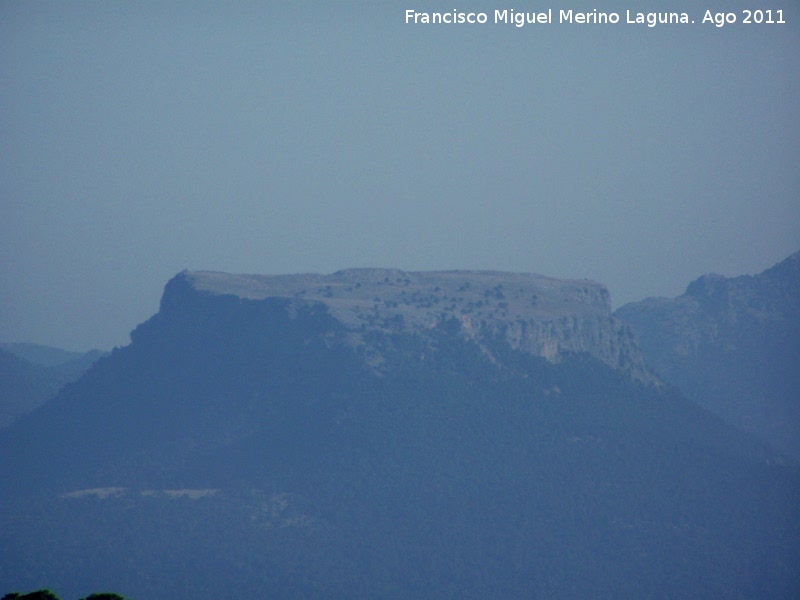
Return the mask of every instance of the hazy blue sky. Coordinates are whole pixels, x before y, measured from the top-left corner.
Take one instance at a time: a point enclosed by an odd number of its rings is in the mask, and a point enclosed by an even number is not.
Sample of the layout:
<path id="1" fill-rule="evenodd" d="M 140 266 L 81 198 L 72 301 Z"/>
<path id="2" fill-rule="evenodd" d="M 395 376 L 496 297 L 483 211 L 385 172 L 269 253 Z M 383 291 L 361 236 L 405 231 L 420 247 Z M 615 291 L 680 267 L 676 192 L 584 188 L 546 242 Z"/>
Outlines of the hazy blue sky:
<path id="1" fill-rule="evenodd" d="M 800 248 L 800 11 L 796 0 L 762 4 L 784 9 L 785 25 L 700 25 L 704 8 L 742 6 L 740 2 L 527 2 L 137 2 L 24 2 L 0 1 L 0 341 L 29 341 L 80 350 L 127 344 L 129 331 L 156 311 L 165 281 L 184 268 L 249 273 L 329 272 L 353 266 L 385 266 L 406 269 L 495 269 L 599 280 L 609 286 L 615 305 L 653 295 L 677 296 L 693 278 L 708 272 L 736 275 L 760 271 Z M 493 9 L 588 8 L 606 10 L 688 10 L 697 24 L 684 26 L 576 25 L 413 26 L 404 24 L 404 10 L 479 9 L 493 15 Z"/>

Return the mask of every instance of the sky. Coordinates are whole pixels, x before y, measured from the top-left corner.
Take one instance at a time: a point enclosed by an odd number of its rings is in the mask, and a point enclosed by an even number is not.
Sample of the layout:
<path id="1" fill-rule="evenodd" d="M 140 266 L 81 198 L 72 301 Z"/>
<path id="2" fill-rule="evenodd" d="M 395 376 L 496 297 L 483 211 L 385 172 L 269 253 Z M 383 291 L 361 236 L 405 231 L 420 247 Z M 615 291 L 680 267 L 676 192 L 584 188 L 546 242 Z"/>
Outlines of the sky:
<path id="1" fill-rule="evenodd" d="M 800 249 L 800 5 L 794 0 L 762 6 L 783 9 L 784 24 L 744 24 L 741 2 L 639 1 L 383 1 L 277 2 L 0 1 L 0 342 L 32 342 L 79 351 L 128 345 L 130 330 L 156 313 L 165 282 L 183 269 L 270 274 L 333 271 L 371 265 L 409 270 L 488 269 L 597 280 L 608 286 L 615 307 L 650 296 L 678 296 L 698 275 L 713 272 L 731 276 L 760 272 Z M 486 12 L 490 22 L 482 25 L 415 25 L 404 22 L 406 10 Z M 626 12 L 687 11 L 694 24 L 646 26 L 626 23 Z M 494 10 L 541 11 L 553 8 L 553 23 L 518 26 L 493 23 Z M 620 24 L 557 23 L 559 10 L 620 12 Z M 735 9 L 736 24 L 701 24 L 706 7 L 713 13 Z"/>

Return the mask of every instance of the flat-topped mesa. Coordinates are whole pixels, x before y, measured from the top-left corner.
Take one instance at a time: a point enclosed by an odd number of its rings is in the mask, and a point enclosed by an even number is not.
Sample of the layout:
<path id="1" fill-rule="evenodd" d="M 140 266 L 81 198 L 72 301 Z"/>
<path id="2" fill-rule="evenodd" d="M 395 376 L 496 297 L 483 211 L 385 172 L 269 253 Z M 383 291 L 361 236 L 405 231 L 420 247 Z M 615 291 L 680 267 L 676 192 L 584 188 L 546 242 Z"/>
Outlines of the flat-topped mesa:
<path id="1" fill-rule="evenodd" d="M 442 313 L 469 315 L 470 319 L 487 319 L 509 321 L 520 319 L 547 320 L 564 316 L 610 314 L 610 298 L 605 286 L 589 280 L 560 280 L 532 274 L 476 271 L 409 272 L 391 269 L 347 269 L 328 275 L 309 274 L 291 275 L 236 275 L 214 272 L 183 272 L 186 279 L 195 290 L 218 295 L 232 295 L 247 299 L 263 299 L 269 297 L 295 298 L 322 302 L 330 307 L 331 313 L 344 323 L 350 323 L 366 310 L 375 311 L 391 316 L 401 314 L 412 322 L 428 323 L 432 316 L 437 323 Z"/>
<path id="2" fill-rule="evenodd" d="M 446 321 L 457 320 L 462 335 L 480 342 L 485 337 L 500 334 L 515 348 L 556 362 L 564 352 L 588 352 L 613 367 L 629 372 L 637 379 L 651 380 L 642 363 L 636 343 L 627 327 L 611 316 L 610 297 L 604 285 L 588 280 L 562 280 L 531 274 L 488 271 L 451 271 L 409 272 L 393 269 L 364 268 L 343 270 L 329 275 L 309 274 L 287 275 L 237 275 L 215 272 L 182 272 L 175 279 L 204 295 L 233 296 L 249 300 L 284 298 L 294 302 L 323 303 L 334 318 L 355 334 L 370 330 L 398 331 L 414 333 L 429 330 Z M 169 285 L 162 303 L 162 310 L 170 292 Z"/>

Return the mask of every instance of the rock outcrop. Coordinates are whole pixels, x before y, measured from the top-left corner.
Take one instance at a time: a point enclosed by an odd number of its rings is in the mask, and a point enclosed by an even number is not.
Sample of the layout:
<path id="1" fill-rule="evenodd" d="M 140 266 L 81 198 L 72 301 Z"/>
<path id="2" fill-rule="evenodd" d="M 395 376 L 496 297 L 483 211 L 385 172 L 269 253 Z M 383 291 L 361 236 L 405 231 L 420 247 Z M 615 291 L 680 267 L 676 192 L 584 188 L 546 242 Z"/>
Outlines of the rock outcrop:
<path id="1" fill-rule="evenodd" d="M 236 275 L 214 272 L 181 272 L 166 286 L 160 312 L 168 315 L 196 295 L 208 297 L 234 297 L 246 301 L 280 298 L 286 300 L 289 312 L 296 312 L 299 306 L 321 305 L 343 327 L 351 344 L 368 346 L 366 332 L 376 332 L 422 334 L 444 324 L 457 328 L 461 335 L 482 345 L 490 353 L 485 341 L 503 339 L 512 347 L 557 363 L 566 353 L 587 353 L 635 379 L 648 382 L 656 381 L 645 368 L 630 327 L 611 315 L 610 296 L 605 286 L 589 280 L 561 280 L 530 274 L 478 271 L 409 272 L 392 269 L 347 269 L 328 275 Z"/>

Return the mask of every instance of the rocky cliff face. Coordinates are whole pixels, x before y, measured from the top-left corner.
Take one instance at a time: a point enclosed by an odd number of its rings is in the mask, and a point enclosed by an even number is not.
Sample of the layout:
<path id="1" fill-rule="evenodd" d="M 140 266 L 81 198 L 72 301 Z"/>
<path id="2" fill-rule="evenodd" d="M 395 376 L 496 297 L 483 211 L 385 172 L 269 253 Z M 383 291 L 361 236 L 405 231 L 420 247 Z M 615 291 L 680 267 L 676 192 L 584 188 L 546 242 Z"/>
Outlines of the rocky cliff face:
<path id="1" fill-rule="evenodd" d="M 674 299 L 652 298 L 622 307 L 614 314 L 629 323 L 637 334 L 647 365 L 663 378 L 676 385 L 695 401 L 721 415 L 739 427 L 756 434 L 800 459 L 800 310 L 800 251 L 759 275 L 728 278 L 714 274 L 702 276 L 688 286 L 685 294 Z"/>
<path id="2" fill-rule="evenodd" d="M 376 332 L 422 334 L 445 324 L 466 339 L 475 341 L 491 354 L 488 342 L 505 341 L 512 347 L 557 363 L 567 353 L 587 353 L 635 379 L 648 382 L 655 381 L 645 368 L 633 335 L 628 326 L 611 315 L 609 293 L 605 287 L 593 281 L 560 280 L 529 274 L 475 271 L 412 272 L 389 269 L 348 269 L 329 275 L 235 275 L 211 272 L 182 272 L 166 286 L 160 312 L 166 317 L 181 310 L 182 305 L 198 301 L 209 302 L 215 297 L 248 301 L 283 299 L 290 318 L 302 307 L 320 307 L 339 324 L 348 343 L 365 351 L 376 368 L 380 366 L 380 357 L 369 344 L 369 337 Z"/>

